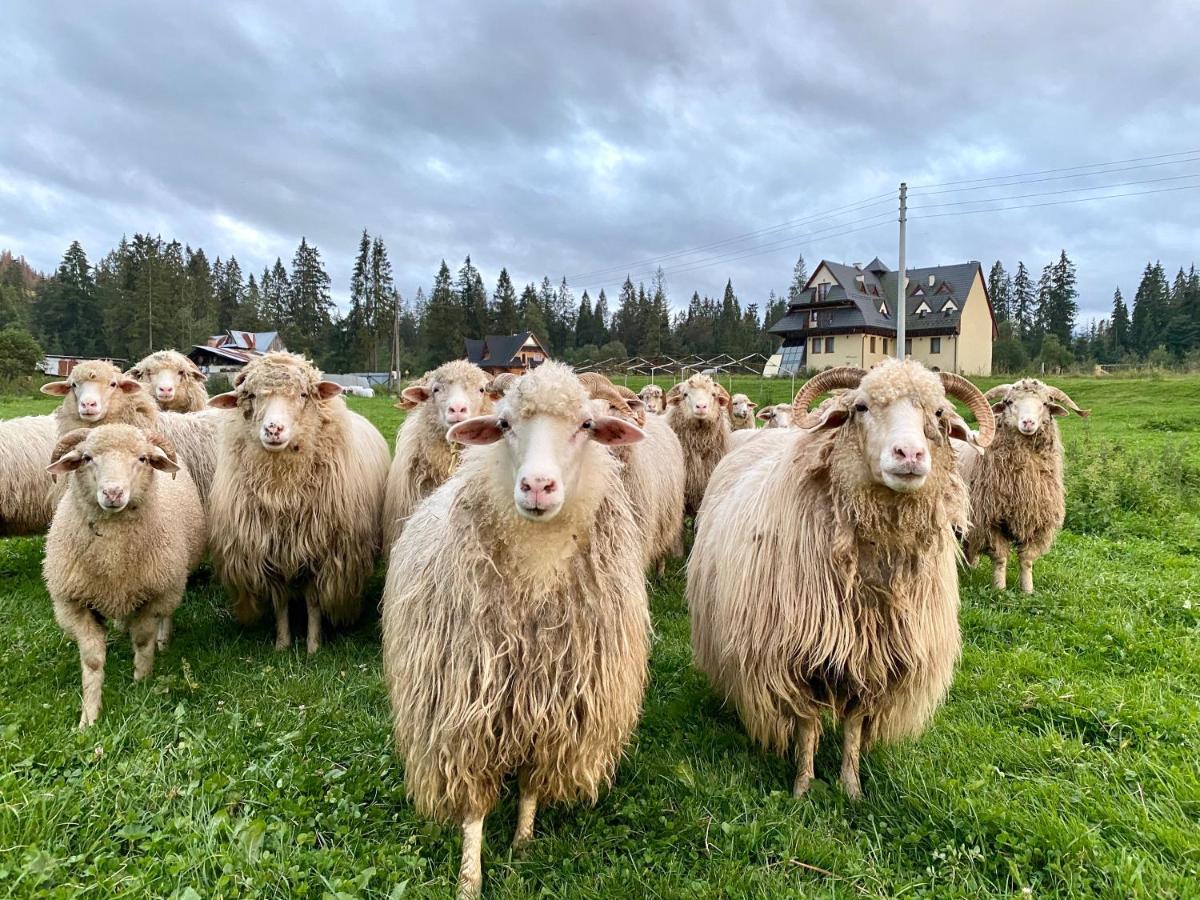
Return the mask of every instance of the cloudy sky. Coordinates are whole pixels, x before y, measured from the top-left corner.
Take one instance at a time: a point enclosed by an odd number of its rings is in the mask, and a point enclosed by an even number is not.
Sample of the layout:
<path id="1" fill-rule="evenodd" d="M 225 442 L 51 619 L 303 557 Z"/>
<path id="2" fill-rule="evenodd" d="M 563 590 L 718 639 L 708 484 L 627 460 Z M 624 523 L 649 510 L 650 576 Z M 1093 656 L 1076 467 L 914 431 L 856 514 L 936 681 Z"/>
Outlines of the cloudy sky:
<path id="1" fill-rule="evenodd" d="M 1084 316 L 1104 312 L 1118 283 L 1128 298 L 1147 259 L 1161 259 L 1171 271 L 1200 256 L 1200 190 L 1177 190 L 1200 185 L 1200 73 L 1194 49 L 1196 14 L 1193 2 L 838 3 L 609 0 L 542 4 L 470 2 L 345 4 L 107 3 L 86 14 L 75 3 L 17 0 L 7 6 L 0 50 L 0 244 L 50 271 L 71 239 L 79 239 L 94 260 L 126 234 L 155 231 L 258 270 L 278 255 L 288 261 L 301 234 L 319 246 L 342 299 L 361 228 L 385 238 L 405 297 L 430 281 L 442 257 L 455 269 L 468 252 L 491 284 L 503 264 L 517 281 L 568 276 L 575 291 L 615 290 L 627 271 L 646 279 L 661 260 L 675 305 L 696 290 L 716 294 L 730 277 L 744 303 L 787 288 L 794 258 L 896 262 L 896 232 L 890 199 L 901 179 L 912 185 L 909 265 L 1023 259 L 1035 273 L 1064 247 L 1078 265 Z M 1151 191 L 1140 196 L 944 217 L 930 215 L 978 208 L 963 200 L 1020 196 L 997 205 L 1045 204 L 1083 196 Z M 984 182 L 977 179 L 1119 161 L 1123 164 Z"/>

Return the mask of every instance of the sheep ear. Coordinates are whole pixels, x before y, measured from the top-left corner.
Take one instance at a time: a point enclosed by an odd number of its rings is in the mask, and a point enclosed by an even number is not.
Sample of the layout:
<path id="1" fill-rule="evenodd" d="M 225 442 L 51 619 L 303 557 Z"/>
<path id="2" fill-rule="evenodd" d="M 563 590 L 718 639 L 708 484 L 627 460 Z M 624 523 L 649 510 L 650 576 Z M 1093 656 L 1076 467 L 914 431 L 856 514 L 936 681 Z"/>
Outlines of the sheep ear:
<path id="1" fill-rule="evenodd" d="M 827 404 L 823 409 L 815 410 L 807 414 L 801 422 L 800 427 L 810 431 L 824 430 L 840 427 L 849 419 L 849 410 L 845 407 L 836 403 Z"/>
<path id="2" fill-rule="evenodd" d="M 615 446 L 635 443 L 644 439 L 645 433 L 635 425 L 620 418 L 609 416 L 594 418 L 591 433 L 592 439 L 605 446 Z"/>
<path id="3" fill-rule="evenodd" d="M 166 454 L 162 448 L 155 446 L 149 455 L 149 463 L 154 469 L 174 475 L 180 468 L 177 462 L 172 459 Z"/>
<path id="4" fill-rule="evenodd" d="M 1066 408 L 1053 402 L 1046 402 L 1046 406 L 1053 417 L 1066 417 L 1070 415 L 1070 411 Z"/>
<path id="5" fill-rule="evenodd" d="M 41 386 L 40 391 L 44 394 L 55 396 L 65 396 L 70 393 L 72 387 L 69 381 L 61 381 L 57 382 L 51 382 Z"/>
<path id="6" fill-rule="evenodd" d="M 47 467 L 46 471 L 53 475 L 66 474 L 78 468 L 82 463 L 82 453 L 78 450 L 72 450 L 58 458 Z"/>
<path id="7" fill-rule="evenodd" d="M 481 445 L 494 443 L 502 437 L 503 432 L 500 426 L 500 417 L 492 415 L 471 418 L 456 424 L 449 429 L 446 436 L 447 440 L 466 445 Z"/>
<path id="8" fill-rule="evenodd" d="M 671 405 L 678 405 L 682 400 L 682 392 L 679 385 L 674 385 L 667 393 L 665 397 L 666 404 Z"/>
<path id="9" fill-rule="evenodd" d="M 207 405 L 212 408 L 223 409 L 233 409 L 237 407 L 238 401 L 238 396 L 236 392 L 228 392 L 222 394 L 216 395 L 210 398 Z"/>
<path id="10" fill-rule="evenodd" d="M 401 393 L 401 398 L 414 406 L 427 401 L 431 395 L 428 388 L 424 385 L 417 384 L 405 387 Z M 494 399 L 498 399 L 501 395 L 497 395 Z"/>
<path id="11" fill-rule="evenodd" d="M 756 418 L 765 421 L 769 421 L 773 415 L 773 407 L 770 406 L 765 407 L 757 413 Z"/>
<path id="12" fill-rule="evenodd" d="M 978 444 L 976 438 L 976 433 L 970 429 L 964 419 L 956 413 L 951 413 L 947 420 L 949 437 L 957 439 L 968 443 L 977 448 Z"/>
<path id="13" fill-rule="evenodd" d="M 126 377 L 122 377 L 118 382 L 118 387 L 124 394 L 134 394 L 142 391 L 143 387 L 139 381 Z"/>
<path id="14" fill-rule="evenodd" d="M 130 378 L 140 381 L 145 376 L 139 367 L 135 366 L 127 371 L 125 374 Z"/>
<path id="15" fill-rule="evenodd" d="M 993 414 L 997 415 L 1001 414 L 1005 408 L 1005 403 L 1002 401 L 992 405 Z"/>
<path id="16" fill-rule="evenodd" d="M 748 405 L 751 410 L 756 409 L 758 405 L 752 401 L 751 400 L 748 404 Z"/>
<path id="17" fill-rule="evenodd" d="M 200 382 L 205 382 L 208 376 L 203 372 L 200 369 L 191 359 L 187 360 L 188 366 L 188 377 Z"/>
<path id="18" fill-rule="evenodd" d="M 326 401 L 335 397 L 343 392 L 342 386 L 330 381 L 320 381 L 316 387 L 316 393 L 319 400 Z"/>

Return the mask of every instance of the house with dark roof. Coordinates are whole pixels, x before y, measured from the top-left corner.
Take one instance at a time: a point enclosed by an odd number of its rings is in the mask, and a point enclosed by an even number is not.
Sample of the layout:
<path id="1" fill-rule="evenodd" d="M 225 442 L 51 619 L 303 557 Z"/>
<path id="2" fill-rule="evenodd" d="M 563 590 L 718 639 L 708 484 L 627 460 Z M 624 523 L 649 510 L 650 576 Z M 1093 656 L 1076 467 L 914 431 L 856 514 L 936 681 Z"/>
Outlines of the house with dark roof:
<path id="1" fill-rule="evenodd" d="M 905 315 L 906 353 L 932 369 L 970 375 L 990 375 L 993 342 L 996 337 L 996 323 L 980 262 L 907 269 L 907 289 L 902 306 L 897 300 L 899 278 L 878 257 L 865 266 L 823 261 L 814 271 L 797 300 L 789 304 L 785 315 L 768 330 L 784 339 L 774 363 L 779 375 L 840 366 L 868 367 L 895 352 L 896 316 Z"/>
<path id="2" fill-rule="evenodd" d="M 194 345 L 186 355 L 203 371 L 210 374 L 240 370 L 251 359 L 269 352 L 286 350 L 278 331 L 257 332 L 230 330 L 223 334 L 211 336 L 204 345 Z"/>
<path id="3" fill-rule="evenodd" d="M 520 374 L 543 363 L 551 357 L 533 333 L 528 331 L 512 335 L 489 335 L 482 339 L 465 339 L 467 360 L 492 375 L 504 372 Z"/>

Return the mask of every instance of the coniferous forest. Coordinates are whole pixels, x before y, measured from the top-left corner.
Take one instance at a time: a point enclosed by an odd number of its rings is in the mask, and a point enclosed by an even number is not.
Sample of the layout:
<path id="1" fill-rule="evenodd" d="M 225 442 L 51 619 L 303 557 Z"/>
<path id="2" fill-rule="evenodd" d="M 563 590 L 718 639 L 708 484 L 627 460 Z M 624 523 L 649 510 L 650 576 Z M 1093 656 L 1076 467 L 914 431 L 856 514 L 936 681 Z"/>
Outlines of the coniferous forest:
<path id="1" fill-rule="evenodd" d="M 328 371 L 420 371 L 463 354 L 463 338 L 532 330 L 554 355 L 577 364 L 612 357 L 771 354 L 779 343 L 766 329 L 782 316 L 809 276 L 803 256 L 796 262 L 786 292 L 742 300 L 729 280 L 720 296 L 669 295 L 666 275 L 660 267 L 648 284 L 627 277 L 613 297 L 603 291 L 576 293 L 564 278 L 517 285 L 503 267 L 490 290 L 469 255 L 455 271 L 443 260 L 428 286 L 405 298 L 398 289 L 384 240 L 362 231 L 344 308 L 338 309 L 320 250 L 302 237 L 290 261 L 279 258 L 260 272 L 245 271 L 235 256 L 210 258 L 204 249 L 139 233 L 95 259 L 77 242 L 71 243 L 54 273 L 38 273 L 9 251 L 0 252 L 0 359 L 0 378 L 26 373 L 41 352 L 137 359 L 156 348 L 187 348 L 229 328 L 257 331 L 279 330 L 288 349 L 308 354 Z M 1011 272 L 997 260 L 986 277 L 999 328 L 993 361 L 998 372 L 1022 372 L 1044 364 L 1054 370 L 1103 364 L 1200 367 L 1200 275 L 1192 264 L 1170 277 L 1161 262 L 1148 262 L 1130 299 L 1116 288 L 1108 317 L 1080 323 L 1075 265 L 1064 251 L 1035 277 L 1023 261 Z"/>

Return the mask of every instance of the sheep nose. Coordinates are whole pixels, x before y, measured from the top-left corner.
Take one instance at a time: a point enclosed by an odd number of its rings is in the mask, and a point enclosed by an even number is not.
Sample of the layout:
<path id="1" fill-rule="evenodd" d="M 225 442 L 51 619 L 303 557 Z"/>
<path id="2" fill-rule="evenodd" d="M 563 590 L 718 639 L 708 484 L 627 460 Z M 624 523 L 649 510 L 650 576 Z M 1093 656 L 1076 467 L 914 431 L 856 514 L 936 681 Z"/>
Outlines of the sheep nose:
<path id="1" fill-rule="evenodd" d="M 1035 424 L 1034 420 L 1030 418 L 1025 418 L 1020 421 L 1020 425 L 1023 430 L 1029 430 L 1033 428 Z"/>
<path id="2" fill-rule="evenodd" d="M 170 399 L 174 393 L 174 388 L 170 387 L 158 387 L 157 392 L 158 396 L 164 399 Z"/>
<path id="3" fill-rule="evenodd" d="M 119 486 L 107 486 L 102 489 L 103 495 L 107 501 L 113 504 L 118 504 L 123 500 L 125 492 L 123 487 Z"/>
<path id="4" fill-rule="evenodd" d="M 892 451 L 894 457 L 900 461 L 910 463 L 920 463 L 925 458 L 925 451 L 923 448 L 909 447 L 899 444 L 893 446 Z"/>
<path id="5" fill-rule="evenodd" d="M 706 412 L 708 408 L 708 403 L 697 403 L 694 408 L 696 412 Z"/>
<path id="6" fill-rule="evenodd" d="M 269 422 L 264 425 L 263 429 L 270 437 L 277 437 L 282 434 L 284 427 L 281 423 Z"/>
<path id="7" fill-rule="evenodd" d="M 99 405 L 97 400 L 93 399 L 81 400 L 79 403 L 79 408 L 84 411 L 94 411 L 98 409 Z"/>
<path id="8" fill-rule="evenodd" d="M 461 421 L 467 417 L 469 413 L 469 407 L 464 403 L 452 404 L 448 407 L 447 414 L 452 421 Z"/>

